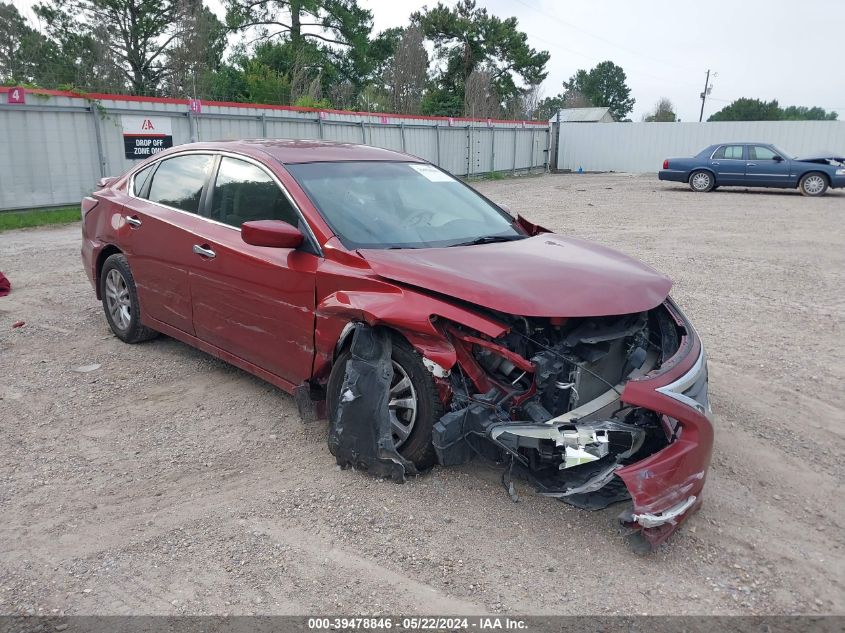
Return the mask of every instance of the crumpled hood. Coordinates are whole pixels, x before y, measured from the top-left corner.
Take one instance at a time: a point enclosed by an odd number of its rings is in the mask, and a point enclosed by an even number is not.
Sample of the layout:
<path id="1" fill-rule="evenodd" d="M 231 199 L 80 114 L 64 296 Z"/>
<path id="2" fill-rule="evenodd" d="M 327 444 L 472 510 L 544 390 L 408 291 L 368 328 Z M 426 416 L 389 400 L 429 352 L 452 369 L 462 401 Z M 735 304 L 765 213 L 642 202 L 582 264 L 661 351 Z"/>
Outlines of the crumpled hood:
<path id="1" fill-rule="evenodd" d="M 384 250 L 365 249 L 359 251 L 376 274 L 385 278 L 449 296 L 493 310 L 516 315 L 535 317 L 578 317 L 616 315 L 644 311 L 659 305 L 668 295 L 672 283 L 669 278 L 645 264 L 611 249 L 583 240 L 552 234 L 543 234 L 517 241 L 447 248 Z"/>
<path id="2" fill-rule="evenodd" d="M 797 157 L 793 160 L 805 162 L 833 161 L 839 163 L 845 163 L 845 157 L 841 153 L 827 152 L 816 153 Z"/>

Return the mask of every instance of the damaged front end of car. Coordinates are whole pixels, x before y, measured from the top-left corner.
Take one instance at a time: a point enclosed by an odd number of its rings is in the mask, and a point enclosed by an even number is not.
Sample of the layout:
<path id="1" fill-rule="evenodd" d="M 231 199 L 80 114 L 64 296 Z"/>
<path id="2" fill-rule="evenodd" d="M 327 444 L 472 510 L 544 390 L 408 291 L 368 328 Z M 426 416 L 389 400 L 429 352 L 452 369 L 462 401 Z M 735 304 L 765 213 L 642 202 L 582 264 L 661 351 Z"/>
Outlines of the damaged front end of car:
<path id="1" fill-rule="evenodd" d="M 527 318 L 496 314 L 509 329 L 497 338 L 486 337 L 454 322 L 438 322 L 438 327 L 455 348 L 457 361 L 448 376 L 439 378 L 448 385 L 450 410 L 434 425 L 433 444 L 441 465 L 462 464 L 477 454 L 503 464 L 532 482 L 541 493 L 584 509 L 600 509 L 631 498 L 633 506 L 621 516 L 635 546 L 650 548 L 662 542 L 701 504 L 701 494 L 712 451 L 713 434 L 707 391 L 707 359 L 695 331 L 669 298 L 649 311 L 615 316 L 567 318 Z"/>

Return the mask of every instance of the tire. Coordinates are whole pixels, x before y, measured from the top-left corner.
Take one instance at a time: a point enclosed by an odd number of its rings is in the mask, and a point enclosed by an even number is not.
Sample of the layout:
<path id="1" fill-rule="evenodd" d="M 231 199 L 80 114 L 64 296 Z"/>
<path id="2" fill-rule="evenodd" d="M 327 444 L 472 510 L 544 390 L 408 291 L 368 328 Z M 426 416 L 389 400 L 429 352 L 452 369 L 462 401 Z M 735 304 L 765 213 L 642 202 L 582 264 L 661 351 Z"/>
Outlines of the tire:
<path id="1" fill-rule="evenodd" d="M 100 273 L 100 293 L 106 318 L 111 330 L 118 338 L 127 343 L 133 344 L 149 340 L 158 336 L 158 332 L 146 327 L 141 324 L 141 312 L 136 288 L 133 275 L 124 254 L 117 253 L 108 257 L 104 263 Z"/>
<path id="2" fill-rule="evenodd" d="M 689 178 L 689 185 L 692 190 L 700 193 L 709 192 L 715 188 L 715 179 L 712 173 L 706 170 L 697 170 L 692 172 Z"/>
<path id="3" fill-rule="evenodd" d="M 799 189 L 802 194 L 809 197 L 816 197 L 824 195 L 828 187 L 828 181 L 825 175 L 819 172 L 808 172 L 802 176 L 799 182 Z"/>
<path id="4" fill-rule="evenodd" d="M 392 383 L 393 389 L 402 378 L 402 371 L 408 378 L 415 394 L 416 406 L 415 415 L 410 433 L 403 441 L 394 433 L 394 440 L 399 439 L 397 446 L 399 453 L 421 470 L 431 467 L 436 461 L 436 455 L 432 443 L 432 431 L 434 425 L 444 413 L 443 406 L 438 396 L 433 377 L 422 363 L 420 356 L 404 339 L 394 336 L 392 340 L 392 358 L 394 365 L 394 378 Z M 327 403 L 330 420 L 335 415 L 345 374 L 346 363 L 351 356 L 350 346 L 346 346 L 338 355 L 332 368 L 327 386 Z M 393 411 L 397 419 L 406 416 L 407 411 Z M 408 392 L 397 392 L 402 395 Z"/>

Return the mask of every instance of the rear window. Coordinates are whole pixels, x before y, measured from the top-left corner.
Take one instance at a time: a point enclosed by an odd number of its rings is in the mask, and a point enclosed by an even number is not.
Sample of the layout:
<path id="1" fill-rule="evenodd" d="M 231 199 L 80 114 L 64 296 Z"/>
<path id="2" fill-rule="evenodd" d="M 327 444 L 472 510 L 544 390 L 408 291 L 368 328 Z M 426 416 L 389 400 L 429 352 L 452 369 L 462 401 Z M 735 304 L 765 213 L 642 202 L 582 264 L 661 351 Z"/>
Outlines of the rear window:
<path id="1" fill-rule="evenodd" d="M 156 165 L 153 164 L 136 173 L 133 180 L 133 186 L 132 193 L 137 197 L 141 197 L 146 183 L 153 171 Z"/>
<path id="2" fill-rule="evenodd" d="M 722 146 L 714 153 L 713 158 L 716 159 L 730 159 L 741 160 L 743 157 L 743 145 L 736 145 L 734 146 Z"/>
<path id="3" fill-rule="evenodd" d="M 154 174 L 148 197 L 150 201 L 155 202 L 186 211 L 197 213 L 203 188 L 207 178 L 213 159 L 211 155 L 192 154 L 163 160 Z"/>

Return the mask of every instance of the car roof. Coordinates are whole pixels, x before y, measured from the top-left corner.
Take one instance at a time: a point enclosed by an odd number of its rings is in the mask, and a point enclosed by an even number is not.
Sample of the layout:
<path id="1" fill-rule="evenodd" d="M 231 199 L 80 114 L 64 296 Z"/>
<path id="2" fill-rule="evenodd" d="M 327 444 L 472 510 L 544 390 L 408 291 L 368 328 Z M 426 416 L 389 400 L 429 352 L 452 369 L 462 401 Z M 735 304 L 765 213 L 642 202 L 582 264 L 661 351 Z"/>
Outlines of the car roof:
<path id="1" fill-rule="evenodd" d="M 180 145 L 179 149 L 196 149 L 225 150 L 250 154 L 259 151 L 269 155 L 283 164 L 289 164 L 317 162 L 359 161 L 385 161 L 424 162 L 413 156 L 392 150 L 359 144 L 323 140 L 301 139 L 264 139 L 246 139 L 197 143 Z"/>
<path id="2" fill-rule="evenodd" d="M 713 147 L 725 145 L 773 145 L 769 142 L 757 141 L 730 141 L 728 142 L 716 143 L 709 146 L 709 147 Z"/>

